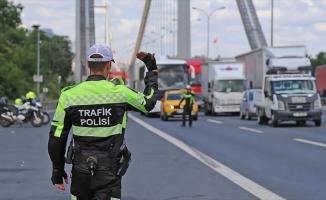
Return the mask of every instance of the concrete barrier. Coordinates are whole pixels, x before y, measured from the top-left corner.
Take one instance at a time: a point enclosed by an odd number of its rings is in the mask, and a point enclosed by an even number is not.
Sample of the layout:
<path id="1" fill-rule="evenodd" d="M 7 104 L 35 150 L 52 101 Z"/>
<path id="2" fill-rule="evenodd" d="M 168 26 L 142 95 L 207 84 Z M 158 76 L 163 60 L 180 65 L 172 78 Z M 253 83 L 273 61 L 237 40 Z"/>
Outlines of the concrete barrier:
<path id="1" fill-rule="evenodd" d="M 58 100 L 53 100 L 55 101 L 47 101 L 41 102 L 43 107 L 42 109 L 45 110 L 55 110 L 56 106 L 57 106 Z"/>

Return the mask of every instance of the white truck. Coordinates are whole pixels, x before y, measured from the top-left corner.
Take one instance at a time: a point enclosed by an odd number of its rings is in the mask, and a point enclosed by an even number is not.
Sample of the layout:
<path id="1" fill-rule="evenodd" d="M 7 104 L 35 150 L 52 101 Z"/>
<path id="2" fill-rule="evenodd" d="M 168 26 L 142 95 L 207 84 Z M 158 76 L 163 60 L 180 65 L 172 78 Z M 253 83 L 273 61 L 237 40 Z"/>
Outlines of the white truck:
<path id="1" fill-rule="evenodd" d="M 244 67 L 243 63 L 239 63 L 234 61 L 230 62 L 224 61 L 208 61 L 203 63 L 202 70 L 202 93 L 204 104 L 204 111 L 205 115 L 215 115 L 221 113 L 230 113 L 239 114 L 241 102 L 246 88 L 245 84 Z"/>
<path id="2" fill-rule="evenodd" d="M 315 78 L 311 74 L 311 65 L 310 60 L 306 55 L 306 50 L 305 46 L 285 46 L 283 47 L 264 47 L 257 49 L 245 54 L 240 55 L 235 58 L 239 61 L 244 62 L 245 66 L 245 74 L 250 86 L 254 88 L 260 87 L 263 90 L 254 94 L 254 106 L 256 107 L 259 124 L 268 124 L 269 120 L 274 127 L 283 121 L 295 121 L 297 125 L 303 125 L 309 120 L 314 121 L 316 126 L 320 126 L 322 113 L 320 96 L 316 89 Z"/>

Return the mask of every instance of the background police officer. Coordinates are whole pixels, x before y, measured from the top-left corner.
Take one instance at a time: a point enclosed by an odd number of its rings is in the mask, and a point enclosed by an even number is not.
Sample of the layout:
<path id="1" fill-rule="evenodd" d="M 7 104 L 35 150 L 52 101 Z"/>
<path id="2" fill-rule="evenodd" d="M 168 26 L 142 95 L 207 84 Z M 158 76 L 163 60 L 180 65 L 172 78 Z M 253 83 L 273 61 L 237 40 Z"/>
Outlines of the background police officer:
<path id="1" fill-rule="evenodd" d="M 62 90 L 52 123 L 49 135 L 48 148 L 49 155 L 52 162 L 53 168 L 51 180 L 55 187 L 64 190 L 63 178 L 68 185 L 67 175 L 64 169 L 65 163 L 65 154 L 66 146 L 70 129 L 72 128 L 73 132 L 74 154 L 73 159 L 71 191 L 72 199 L 83 200 L 96 200 L 117 199 L 121 199 L 121 177 L 117 176 L 118 167 L 116 159 L 121 153 L 121 147 L 123 146 L 124 134 L 126 126 L 127 110 L 130 106 L 143 112 L 147 112 L 153 109 L 156 103 L 158 89 L 157 82 L 157 68 L 154 54 L 150 54 L 145 52 L 138 52 L 136 57 L 144 62 L 148 70 L 144 81 L 146 86 L 143 93 L 137 92 L 122 85 L 116 85 L 106 80 L 110 71 L 112 62 L 114 62 L 111 49 L 106 45 L 94 45 L 88 50 L 87 59 L 87 64 L 90 70 L 90 75 L 87 80 L 79 84 L 65 88 Z"/>
<path id="2" fill-rule="evenodd" d="M 191 86 L 189 85 L 186 86 L 186 91 L 183 95 L 181 101 L 179 103 L 179 108 L 183 101 L 185 101 L 185 105 L 183 107 L 182 125 L 183 126 L 185 126 L 186 116 L 187 115 L 188 115 L 189 123 L 189 127 L 193 126 L 192 125 L 192 116 L 191 114 L 193 106 L 194 100 L 194 93 L 191 89 Z"/>

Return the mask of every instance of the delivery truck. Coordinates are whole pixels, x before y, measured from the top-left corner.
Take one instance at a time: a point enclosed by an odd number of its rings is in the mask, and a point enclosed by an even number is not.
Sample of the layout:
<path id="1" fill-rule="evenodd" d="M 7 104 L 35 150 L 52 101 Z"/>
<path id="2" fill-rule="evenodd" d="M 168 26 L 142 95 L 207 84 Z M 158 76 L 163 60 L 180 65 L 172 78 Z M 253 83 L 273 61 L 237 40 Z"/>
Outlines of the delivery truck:
<path id="1" fill-rule="evenodd" d="M 312 76 L 310 59 L 305 55 L 307 55 L 305 46 L 284 46 L 280 47 L 263 47 L 235 57 L 239 61 L 244 62 L 245 68 L 245 74 L 250 86 L 254 88 L 258 87 L 262 88 L 261 92 L 254 93 L 254 106 L 256 107 L 259 124 L 266 124 L 270 121 L 274 127 L 283 121 L 295 121 L 297 125 L 302 125 L 308 121 L 314 121 L 316 126 L 320 126 L 322 113 L 320 96 L 317 90 L 315 77 Z"/>
<path id="2" fill-rule="evenodd" d="M 202 95 L 204 103 L 204 111 L 205 115 L 215 115 L 221 113 L 230 113 L 239 114 L 241 102 L 246 88 L 245 84 L 244 67 L 243 63 L 232 61 L 208 61 L 203 63 L 202 70 Z"/>

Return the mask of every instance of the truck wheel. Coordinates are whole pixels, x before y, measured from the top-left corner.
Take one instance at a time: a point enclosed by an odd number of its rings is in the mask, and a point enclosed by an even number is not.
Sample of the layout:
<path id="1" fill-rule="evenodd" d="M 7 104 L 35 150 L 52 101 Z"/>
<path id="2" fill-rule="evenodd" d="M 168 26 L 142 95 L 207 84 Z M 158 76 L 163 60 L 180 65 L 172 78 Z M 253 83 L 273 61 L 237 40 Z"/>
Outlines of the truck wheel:
<path id="1" fill-rule="evenodd" d="M 277 127 L 278 126 L 278 122 L 276 118 L 275 120 L 275 117 L 273 113 L 271 116 L 271 123 L 273 127 Z"/>
<path id="2" fill-rule="evenodd" d="M 314 120 L 315 124 L 315 126 L 319 127 L 320 125 L 321 127 L 321 119 L 317 120 Z"/>
<path id="3" fill-rule="evenodd" d="M 263 118 L 262 120 L 263 116 L 262 118 L 259 114 L 257 117 L 258 123 L 260 125 L 264 124 L 263 123 Z"/>
<path id="4" fill-rule="evenodd" d="M 206 116 L 211 114 L 212 113 L 208 110 L 207 105 L 207 104 L 205 101 L 204 106 L 204 113 Z"/>

